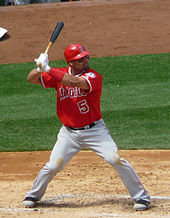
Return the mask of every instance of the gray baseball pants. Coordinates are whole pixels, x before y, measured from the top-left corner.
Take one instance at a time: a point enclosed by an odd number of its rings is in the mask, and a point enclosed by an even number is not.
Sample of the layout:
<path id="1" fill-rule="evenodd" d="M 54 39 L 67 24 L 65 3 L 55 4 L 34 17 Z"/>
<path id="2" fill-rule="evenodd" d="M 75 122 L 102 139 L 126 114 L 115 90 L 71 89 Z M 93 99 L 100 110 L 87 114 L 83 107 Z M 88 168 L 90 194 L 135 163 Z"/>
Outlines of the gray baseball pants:
<path id="1" fill-rule="evenodd" d="M 48 184 L 57 173 L 64 169 L 69 160 L 81 150 L 88 147 L 97 154 L 110 164 L 118 173 L 121 179 L 125 186 L 128 190 L 133 200 L 137 201 L 141 199 L 148 201 L 150 201 L 150 196 L 141 183 L 136 173 L 130 164 L 124 159 L 119 157 L 117 145 L 116 145 L 104 123 L 103 119 L 97 121 L 95 126 L 90 129 L 82 130 L 72 130 L 64 126 L 62 126 L 58 135 L 58 139 L 52 151 L 49 162 L 42 168 L 36 178 L 30 191 L 25 195 L 34 198 L 40 201 L 45 192 Z"/>

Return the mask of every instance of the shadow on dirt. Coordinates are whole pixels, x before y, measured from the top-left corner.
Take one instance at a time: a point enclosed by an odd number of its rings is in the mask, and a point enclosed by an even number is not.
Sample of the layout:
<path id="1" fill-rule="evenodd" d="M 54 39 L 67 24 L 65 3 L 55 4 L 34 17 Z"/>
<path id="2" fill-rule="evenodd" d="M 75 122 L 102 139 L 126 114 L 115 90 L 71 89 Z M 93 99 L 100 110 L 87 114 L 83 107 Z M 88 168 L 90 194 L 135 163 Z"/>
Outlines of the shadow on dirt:
<path id="1" fill-rule="evenodd" d="M 91 200 L 87 199 L 76 199 L 74 202 L 69 200 L 69 202 L 67 203 L 62 201 L 62 204 L 60 200 L 57 202 L 58 201 L 53 199 L 51 200 L 45 200 L 40 202 L 36 204 L 36 207 L 41 208 L 55 207 L 58 208 L 76 208 L 91 207 L 105 205 L 112 205 L 113 207 L 117 205 L 118 207 L 122 207 L 122 210 L 127 210 L 125 209 L 131 208 L 133 207 L 133 203 L 131 199 L 96 199 Z"/>
<path id="2" fill-rule="evenodd" d="M 0 40 L 0 41 L 4 41 L 9 39 L 11 36 L 7 33 L 1 37 Z"/>

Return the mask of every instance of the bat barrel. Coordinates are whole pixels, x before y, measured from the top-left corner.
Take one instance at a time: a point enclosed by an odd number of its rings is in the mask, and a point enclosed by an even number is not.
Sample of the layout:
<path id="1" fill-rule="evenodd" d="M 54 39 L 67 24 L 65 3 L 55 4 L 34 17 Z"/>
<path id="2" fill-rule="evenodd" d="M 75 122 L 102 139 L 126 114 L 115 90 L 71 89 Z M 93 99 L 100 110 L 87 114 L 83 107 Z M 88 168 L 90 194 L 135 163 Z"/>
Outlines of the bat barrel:
<path id="1" fill-rule="evenodd" d="M 58 22 L 54 31 L 51 37 L 50 41 L 53 43 L 54 43 L 61 31 L 64 25 L 64 23 L 62 22 Z"/>

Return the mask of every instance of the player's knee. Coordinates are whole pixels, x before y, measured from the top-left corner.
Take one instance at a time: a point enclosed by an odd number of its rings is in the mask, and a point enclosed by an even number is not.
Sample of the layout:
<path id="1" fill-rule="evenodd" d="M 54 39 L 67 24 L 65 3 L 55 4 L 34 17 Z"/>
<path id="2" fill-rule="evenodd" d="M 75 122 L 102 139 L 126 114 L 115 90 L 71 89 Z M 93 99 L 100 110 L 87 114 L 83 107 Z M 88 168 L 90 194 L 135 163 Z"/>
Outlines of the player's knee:
<path id="1" fill-rule="evenodd" d="M 118 153 L 116 153 L 118 152 L 114 153 L 113 158 L 114 163 L 119 164 L 120 162 L 120 157 Z"/>
<path id="2" fill-rule="evenodd" d="M 58 158 L 60 159 L 57 159 L 56 166 L 57 166 L 57 170 L 58 172 L 62 170 L 63 168 L 64 170 L 64 160 L 62 158 Z"/>
<path id="3" fill-rule="evenodd" d="M 61 171 L 64 167 L 64 163 L 63 159 L 59 158 L 60 159 L 57 159 L 56 163 L 50 164 L 48 164 L 48 169 L 49 173 L 54 174 L 54 175 Z"/>
<path id="4" fill-rule="evenodd" d="M 112 154 L 111 154 L 107 157 L 106 161 L 112 165 L 113 167 L 115 164 L 119 164 L 120 162 L 120 157 L 118 153 L 117 152 Z"/>

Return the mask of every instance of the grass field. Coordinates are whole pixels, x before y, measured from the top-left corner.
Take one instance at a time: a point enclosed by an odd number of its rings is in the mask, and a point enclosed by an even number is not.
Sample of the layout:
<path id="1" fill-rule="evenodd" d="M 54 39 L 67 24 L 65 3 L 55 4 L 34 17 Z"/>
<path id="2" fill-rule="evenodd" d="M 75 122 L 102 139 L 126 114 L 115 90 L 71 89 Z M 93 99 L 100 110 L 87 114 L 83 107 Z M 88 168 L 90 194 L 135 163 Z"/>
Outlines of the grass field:
<path id="1" fill-rule="evenodd" d="M 170 57 L 170 53 L 166 54 L 128 56 L 115 57 L 93 58 L 89 61 L 91 67 L 103 75 L 103 92 L 101 102 L 101 106 L 103 117 L 111 134 L 118 145 L 120 149 L 170 149 L 169 124 L 169 99 L 170 95 L 169 89 Z M 35 63 L 23 63 L 19 64 L 14 64 L 0 65 L 0 103 L 1 107 L 0 114 L 0 151 L 13 151 L 48 150 L 52 148 L 56 140 L 61 123 L 56 116 L 56 94 L 55 90 L 51 89 L 42 90 L 41 86 L 29 84 L 26 79 L 27 75 L 31 69 L 35 67 Z M 64 67 L 66 66 L 65 61 L 52 61 L 49 65 Z"/>

